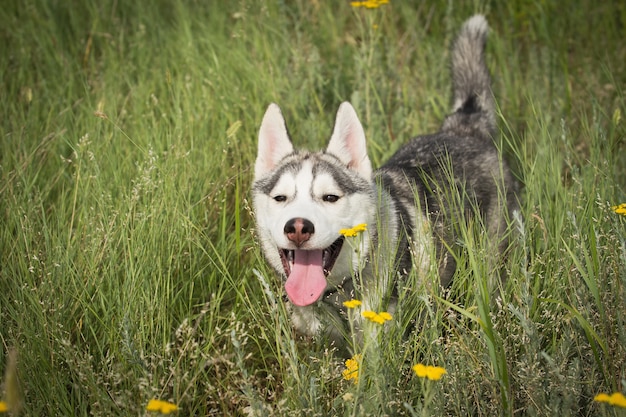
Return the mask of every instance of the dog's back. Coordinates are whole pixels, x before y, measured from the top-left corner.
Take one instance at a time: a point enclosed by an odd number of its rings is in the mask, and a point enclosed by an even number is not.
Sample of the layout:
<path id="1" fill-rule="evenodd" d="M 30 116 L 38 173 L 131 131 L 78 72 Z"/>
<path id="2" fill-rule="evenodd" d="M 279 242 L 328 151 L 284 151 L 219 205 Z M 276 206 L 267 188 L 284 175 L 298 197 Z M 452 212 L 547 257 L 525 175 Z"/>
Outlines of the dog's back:
<path id="1" fill-rule="evenodd" d="M 492 141 L 496 132 L 495 107 L 491 89 L 491 81 L 484 55 L 488 26 L 484 16 L 476 15 L 465 22 L 455 42 L 452 52 L 453 101 L 452 112 L 445 119 L 439 132 L 414 138 L 397 152 L 377 173 L 384 188 L 392 195 L 407 196 L 398 203 L 398 212 L 409 237 L 416 235 L 411 228 L 416 226 L 410 221 L 411 205 L 418 203 L 422 212 L 430 217 L 433 232 L 438 242 L 439 273 L 442 285 L 448 285 L 456 268 L 454 258 L 444 247 L 453 245 L 456 239 L 454 223 L 469 219 L 479 214 L 491 239 L 500 252 L 506 247 L 506 219 L 503 215 L 507 208 L 511 212 L 517 209 L 516 182 Z M 411 260 L 407 251 L 400 267 L 409 269 Z M 407 236 L 403 245 L 408 248 Z M 409 196 L 418 196 L 415 201 Z"/>

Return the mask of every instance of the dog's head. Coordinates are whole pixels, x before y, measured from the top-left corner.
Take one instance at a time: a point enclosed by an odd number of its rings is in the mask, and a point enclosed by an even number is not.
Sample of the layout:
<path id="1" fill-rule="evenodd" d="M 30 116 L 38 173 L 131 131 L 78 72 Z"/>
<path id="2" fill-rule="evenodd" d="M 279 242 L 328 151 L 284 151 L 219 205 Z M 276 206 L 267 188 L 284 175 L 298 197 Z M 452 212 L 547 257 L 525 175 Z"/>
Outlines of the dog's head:
<path id="1" fill-rule="evenodd" d="M 266 258 L 275 269 L 286 277 L 285 290 L 292 304 L 303 306 L 313 304 L 329 289 L 336 287 L 358 267 L 359 259 L 366 255 L 369 243 L 366 233 L 360 239 L 358 249 L 346 244 L 339 231 L 358 224 L 373 222 L 375 210 L 375 195 L 372 179 L 372 167 L 367 155 L 364 131 L 352 106 L 348 103 L 343 103 L 338 110 L 333 132 L 326 150 L 314 153 L 294 150 L 282 113 L 277 105 L 271 104 L 266 111 L 259 132 L 258 147 L 253 188 L 253 203 L 258 233 Z"/>

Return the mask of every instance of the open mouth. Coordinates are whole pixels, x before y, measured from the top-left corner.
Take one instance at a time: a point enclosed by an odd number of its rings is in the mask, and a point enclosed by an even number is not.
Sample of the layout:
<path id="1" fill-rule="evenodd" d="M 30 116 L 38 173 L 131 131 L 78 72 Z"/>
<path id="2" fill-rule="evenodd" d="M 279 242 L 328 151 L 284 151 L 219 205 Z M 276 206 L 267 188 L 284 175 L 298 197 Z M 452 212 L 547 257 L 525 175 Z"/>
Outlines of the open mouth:
<path id="1" fill-rule="evenodd" d="M 287 278 L 285 282 L 285 290 L 289 299 L 293 304 L 301 307 L 310 305 L 319 300 L 327 286 L 326 278 L 332 269 L 339 255 L 344 241 L 344 237 L 340 237 L 327 248 L 323 249 L 304 250 L 300 249 L 291 250 L 285 249 L 278 249 Z"/>
<path id="2" fill-rule="evenodd" d="M 342 236 L 336 240 L 327 248 L 322 251 L 322 263 L 324 276 L 328 276 L 334 265 L 342 248 L 344 237 Z M 279 253 L 286 276 L 289 277 L 293 268 L 296 255 L 295 254 L 296 250 L 286 249 L 279 249 Z"/>

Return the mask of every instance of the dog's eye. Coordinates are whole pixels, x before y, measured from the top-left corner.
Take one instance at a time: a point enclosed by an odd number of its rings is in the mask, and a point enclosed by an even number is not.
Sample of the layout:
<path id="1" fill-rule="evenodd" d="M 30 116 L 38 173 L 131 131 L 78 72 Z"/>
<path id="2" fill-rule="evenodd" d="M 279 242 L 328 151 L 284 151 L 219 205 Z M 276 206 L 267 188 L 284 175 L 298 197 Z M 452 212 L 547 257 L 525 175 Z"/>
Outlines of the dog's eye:
<path id="1" fill-rule="evenodd" d="M 284 195 L 278 195 L 272 198 L 277 202 L 285 202 L 287 199 L 288 198 Z"/>
<path id="2" fill-rule="evenodd" d="M 324 202 L 328 202 L 333 203 L 338 201 L 340 197 L 336 195 L 328 194 L 327 195 L 323 195 L 322 199 Z"/>

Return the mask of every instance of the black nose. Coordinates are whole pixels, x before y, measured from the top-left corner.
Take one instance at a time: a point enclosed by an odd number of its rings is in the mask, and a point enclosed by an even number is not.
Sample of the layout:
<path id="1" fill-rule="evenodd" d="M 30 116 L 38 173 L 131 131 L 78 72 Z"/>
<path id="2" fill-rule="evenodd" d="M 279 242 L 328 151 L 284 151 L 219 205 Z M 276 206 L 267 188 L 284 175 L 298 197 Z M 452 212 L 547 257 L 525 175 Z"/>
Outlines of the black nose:
<path id="1" fill-rule="evenodd" d="M 284 232 L 287 237 L 290 241 L 294 242 L 297 247 L 299 247 L 305 242 L 309 240 L 314 232 L 315 231 L 313 223 L 307 219 L 301 218 L 293 218 L 286 223 L 284 227 Z"/>

